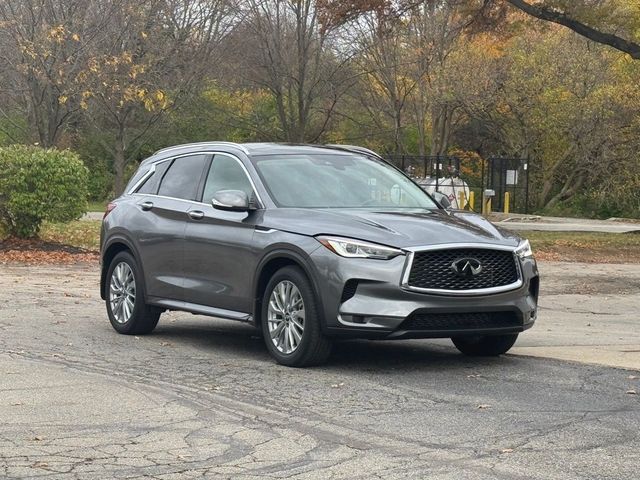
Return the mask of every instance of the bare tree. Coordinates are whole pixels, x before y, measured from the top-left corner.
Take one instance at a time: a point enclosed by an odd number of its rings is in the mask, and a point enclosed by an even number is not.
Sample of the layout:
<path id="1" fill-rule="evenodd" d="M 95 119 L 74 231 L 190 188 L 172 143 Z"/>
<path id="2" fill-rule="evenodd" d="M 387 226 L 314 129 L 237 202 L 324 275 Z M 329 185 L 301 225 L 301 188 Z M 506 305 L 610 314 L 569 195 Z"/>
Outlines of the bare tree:
<path id="1" fill-rule="evenodd" d="M 252 37 L 256 48 L 254 52 L 245 52 L 244 70 L 249 73 L 248 79 L 258 86 L 267 89 L 273 96 L 284 139 L 291 142 L 316 141 L 326 130 L 335 108 L 345 89 L 344 66 L 349 59 L 338 60 L 331 48 L 331 30 L 321 28 L 314 0 L 248 0 L 243 10 L 245 15 L 243 31 Z"/>
<path id="2" fill-rule="evenodd" d="M 352 24 L 352 42 L 359 50 L 356 61 L 360 75 L 360 83 L 353 93 L 369 114 L 372 120 L 379 130 L 384 130 L 389 125 L 393 137 L 394 153 L 398 154 L 404 152 L 403 137 L 407 100 L 416 87 L 419 80 L 409 74 L 414 58 L 407 47 L 407 30 L 398 22 L 387 22 L 386 18 L 376 13 L 368 13 Z"/>

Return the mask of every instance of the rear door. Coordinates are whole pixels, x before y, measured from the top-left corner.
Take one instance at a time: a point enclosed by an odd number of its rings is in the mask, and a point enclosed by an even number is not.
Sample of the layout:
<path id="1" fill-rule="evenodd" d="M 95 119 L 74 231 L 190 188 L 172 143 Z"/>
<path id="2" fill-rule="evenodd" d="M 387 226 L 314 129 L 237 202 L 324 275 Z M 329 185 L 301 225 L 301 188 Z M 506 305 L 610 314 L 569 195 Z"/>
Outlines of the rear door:
<path id="1" fill-rule="evenodd" d="M 156 172 L 138 191 L 137 205 L 142 213 L 140 223 L 137 227 L 138 241 L 146 283 L 147 295 L 157 299 L 184 300 L 183 270 L 184 238 L 188 210 L 198 191 L 208 155 L 200 154 L 179 157 L 156 166 Z"/>
<path id="2" fill-rule="evenodd" d="M 256 218 L 261 214 L 257 212 L 231 212 L 214 209 L 211 204 L 211 200 L 216 192 L 222 190 L 242 190 L 251 198 L 257 199 L 253 186 L 246 170 L 240 160 L 230 154 L 216 153 L 212 161 L 203 186 L 202 202 L 194 202 L 189 209 L 189 217 L 185 234 L 185 255 L 184 260 L 185 282 L 185 297 L 187 302 L 238 312 L 250 313 L 252 309 L 252 280 L 257 260 L 252 243 Z"/>

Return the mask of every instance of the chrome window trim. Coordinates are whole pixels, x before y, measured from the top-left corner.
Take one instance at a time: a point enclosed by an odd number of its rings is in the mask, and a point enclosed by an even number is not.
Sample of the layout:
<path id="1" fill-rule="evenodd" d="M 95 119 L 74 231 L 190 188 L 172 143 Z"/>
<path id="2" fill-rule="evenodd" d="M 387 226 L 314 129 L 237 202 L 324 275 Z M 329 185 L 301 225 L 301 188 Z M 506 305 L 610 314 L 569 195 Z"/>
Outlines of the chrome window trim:
<path id="1" fill-rule="evenodd" d="M 244 163 L 236 156 L 231 153 L 216 151 L 204 151 L 200 152 L 194 152 L 182 154 L 178 156 L 166 158 L 153 162 L 149 170 L 128 192 L 129 195 L 139 195 L 152 196 L 160 198 L 164 198 L 211 206 L 211 204 L 192 200 L 183 199 L 176 197 L 171 197 L 155 194 L 143 194 L 135 191 L 155 172 L 157 165 L 164 162 L 174 160 L 185 157 L 197 155 L 212 155 L 215 157 L 211 160 L 214 161 L 216 155 L 224 155 L 233 159 L 240 165 L 251 184 L 259 204 L 259 209 L 264 209 L 265 205 L 262 199 L 254 181 Z"/>
<path id="2" fill-rule="evenodd" d="M 159 198 L 172 200 L 192 204 L 212 206 L 210 204 L 206 204 L 202 202 L 199 202 L 191 200 L 183 199 L 175 197 L 171 197 L 162 195 L 152 194 L 137 193 L 133 193 L 132 196 L 149 197 Z"/>
<path id="3" fill-rule="evenodd" d="M 469 243 L 449 243 L 447 244 L 441 244 L 404 248 L 407 253 L 407 257 L 403 271 L 400 286 L 402 289 L 414 292 L 453 296 L 474 296 L 495 294 L 518 289 L 523 286 L 523 277 L 521 263 L 516 253 L 517 246 L 510 246 L 495 244 Z M 483 249 L 492 250 L 511 251 L 516 265 L 518 276 L 518 280 L 512 284 L 494 287 L 478 289 L 460 290 L 434 289 L 417 287 L 409 285 L 409 278 L 415 254 L 417 252 L 444 250 L 462 249 L 463 248 Z"/>

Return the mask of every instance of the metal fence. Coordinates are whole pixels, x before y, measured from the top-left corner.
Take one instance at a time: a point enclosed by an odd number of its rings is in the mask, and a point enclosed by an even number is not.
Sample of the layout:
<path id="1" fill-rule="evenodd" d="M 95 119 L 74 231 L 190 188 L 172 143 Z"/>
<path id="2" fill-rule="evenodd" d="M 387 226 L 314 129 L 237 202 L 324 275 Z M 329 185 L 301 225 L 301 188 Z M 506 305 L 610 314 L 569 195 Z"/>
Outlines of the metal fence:
<path id="1" fill-rule="evenodd" d="M 530 208 L 529 195 L 529 162 L 524 159 L 509 157 L 490 157 L 486 159 L 443 156 L 391 155 L 384 157 L 412 177 L 418 180 L 431 178 L 438 191 L 441 180 L 459 176 L 468 186 L 470 191 L 474 192 L 475 201 L 471 208 L 476 211 L 480 211 L 484 190 L 492 190 L 496 193 L 492 201 L 492 211 L 505 211 L 505 194 L 508 193 L 509 201 L 509 212 L 529 213 Z"/>

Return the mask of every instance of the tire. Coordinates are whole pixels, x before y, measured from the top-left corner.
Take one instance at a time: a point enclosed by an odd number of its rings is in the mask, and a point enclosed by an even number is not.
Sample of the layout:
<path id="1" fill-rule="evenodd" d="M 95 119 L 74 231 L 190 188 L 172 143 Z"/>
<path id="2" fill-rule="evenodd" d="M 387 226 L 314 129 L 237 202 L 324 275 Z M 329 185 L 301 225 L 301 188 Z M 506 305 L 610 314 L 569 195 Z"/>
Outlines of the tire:
<path id="1" fill-rule="evenodd" d="M 141 335 L 151 333 L 157 325 L 161 313 L 161 309 L 144 304 L 145 295 L 141 272 L 134 257 L 128 252 L 120 252 L 114 258 L 109 266 L 105 288 L 106 305 L 108 316 L 112 326 L 118 333 L 130 335 Z"/>
<path id="2" fill-rule="evenodd" d="M 318 301 L 308 278 L 300 268 L 293 266 L 287 266 L 276 272 L 268 282 L 262 301 L 261 316 L 261 323 L 264 341 L 270 353 L 280 364 L 292 367 L 304 367 L 322 364 L 327 360 L 331 352 L 331 342 L 321 331 Z M 270 310 L 270 302 L 272 295 L 276 296 Z M 285 298 L 289 298 L 289 306 L 282 303 Z M 274 293 L 277 287 L 278 291 Z"/>
<path id="3" fill-rule="evenodd" d="M 498 356 L 507 352 L 515 343 L 519 334 L 510 334 L 508 335 L 467 336 L 453 337 L 452 341 L 458 350 L 464 354 L 470 356 Z"/>

